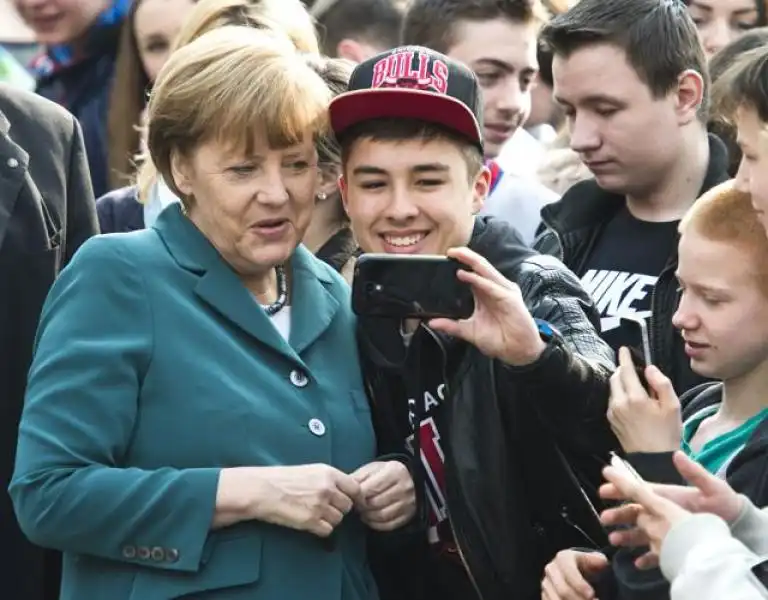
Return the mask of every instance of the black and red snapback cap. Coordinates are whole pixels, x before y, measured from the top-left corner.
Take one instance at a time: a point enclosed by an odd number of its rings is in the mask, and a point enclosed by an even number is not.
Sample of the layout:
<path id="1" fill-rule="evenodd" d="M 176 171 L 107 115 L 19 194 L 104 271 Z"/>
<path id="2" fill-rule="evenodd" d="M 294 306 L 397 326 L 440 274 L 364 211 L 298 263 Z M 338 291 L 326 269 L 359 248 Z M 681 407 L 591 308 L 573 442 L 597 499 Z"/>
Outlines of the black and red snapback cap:
<path id="1" fill-rule="evenodd" d="M 331 126 L 336 135 L 363 121 L 382 118 L 408 118 L 438 124 L 465 137 L 483 151 L 482 125 L 483 119 L 481 90 L 475 74 L 466 66 L 428 48 L 417 46 L 403 46 L 381 53 L 359 64 L 352 73 L 347 91 L 333 99 L 330 106 Z"/>

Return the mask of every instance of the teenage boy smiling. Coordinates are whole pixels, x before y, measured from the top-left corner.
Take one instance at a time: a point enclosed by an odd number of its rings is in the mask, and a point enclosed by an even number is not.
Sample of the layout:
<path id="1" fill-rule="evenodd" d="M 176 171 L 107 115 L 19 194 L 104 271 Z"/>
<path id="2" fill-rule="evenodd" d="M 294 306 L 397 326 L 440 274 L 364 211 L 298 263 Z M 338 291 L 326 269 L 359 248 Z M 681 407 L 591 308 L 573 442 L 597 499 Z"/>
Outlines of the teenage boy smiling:
<path id="1" fill-rule="evenodd" d="M 497 219 L 476 216 L 487 194 L 491 176 L 483 161 L 482 106 L 477 78 L 469 69 L 445 56 L 422 47 L 410 46 L 391 50 L 358 65 L 351 78 L 349 90 L 331 103 L 331 122 L 342 148 L 342 195 L 356 238 L 364 252 L 449 255 L 469 267 L 458 276 L 474 290 L 476 311 L 467 321 L 437 319 L 425 324 L 361 318 L 359 336 L 381 451 L 394 452 L 406 448 L 421 458 L 415 477 L 424 494 L 428 531 L 388 555 L 379 582 L 383 598 L 537 598 L 543 567 L 558 551 L 572 544 L 593 545 L 603 539 L 603 531 L 577 477 L 589 487 L 600 483 L 599 463 L 617 443 L 605 418 L 613 354 L 595 331 L 596 315 L 590 300 L 573 274 L 558 261 L 527 249 L 514 229 Z"/>

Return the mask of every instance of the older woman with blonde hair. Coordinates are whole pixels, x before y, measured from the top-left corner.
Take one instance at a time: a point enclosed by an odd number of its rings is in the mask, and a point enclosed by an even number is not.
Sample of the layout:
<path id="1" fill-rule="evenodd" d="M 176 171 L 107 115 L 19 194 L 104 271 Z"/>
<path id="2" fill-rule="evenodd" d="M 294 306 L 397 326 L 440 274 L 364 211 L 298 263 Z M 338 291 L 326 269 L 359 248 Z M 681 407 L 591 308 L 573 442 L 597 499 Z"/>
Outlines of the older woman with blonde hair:
<path id="1" fill-rule="evenodd" d="M 317 43 L 311 18 L 298 0 L 291 0 L 278 4 L 281 0 L 202 0 L 187 21 L 177 40 L 178 46 L 183 46 L 208 31 L 228 25 L 238 25 L 256 28 L 272 35 L 288 38 L 298 50 L 303 51 L 304 59 L 314 71 L 321 76 L 334 96 L 346 91 L 353 64 L 347 60 L 322 57 L 317 52 Z M 316 209 L 304 241 L 311 251 L 351 281 L 357 247 L 348 225 L 348 220 L 342 207 L 337 184 L 341 163 L 340 150 L 333 135 L 319 135 L 316 143 L 319 156 L 320 177 L 317 188 L 311 192 L 316 201 Z M 180 200 L 158 175 L 157 169 L 145 152 L 138 176 L 138 185 L 115 191 L 98 200 L 97 207 L 102 232 L 106 233 L 137 230 L 152 224 L 162 209 Z"/>
<path id="2" fill-rule="evenodd" d="M 136 166 L 141 169 L 139 177 L 140 199 L 137 186 L 120 187 L 106 194 L 96 202 L 101 229 L 105 233 L 131 231 L 150 226 L 163 207 L 178 200 L 157 177 L 157 172 L 142 149 L 143 113 L 146 88 L 154 82 L 146 70 L 130 63 L 136 63 L 138 51 L 133 48 L 132 32 L 126 31 L 121 56 L 123 67 L 117 71 L 114 82 L 110 112 L 110 158 L 112 183 L 136 179 Z M 300 0 L 201 0 L 189 9 L 173 41 L 175 48 L 181 47 L 205 33 L 224 26 L 245 26 L 287 37 L 298 51 L 315 54 L 319 52 L 314 22 Z M 136 0 L 135 10 L 139 10 L 144 0 Z"/>
<path id="3" fill-rule="evenodd" d="M 414 486 L 404 464 L 375 458 L 375 440 L 359 365 L 347 287 L 339 275 L 299 244 L 311 219 L 318 174 L 315 137 L 325 132 L 329 91 L 323 81 L 290 46 L 253 29 L 227 27 L 208 33 L 174 53 L 159 75 L 149 103 L 148 146 L 154 164 L 181 202 L 165 209 L 152 228 L 126 234 L 98 236 L 84 245 L 53 287 L 42 316 L 19 436 L 16 468 L 10 489 L 20 526 L 34 543 L 64 551 L 61 599 L 164 600 L 179 598 L 247 600 L 375 600 L 378 595 L 367 565 L 364 514 L 391 502 L 401 515 L 398 526 L 415 514 Z"/>

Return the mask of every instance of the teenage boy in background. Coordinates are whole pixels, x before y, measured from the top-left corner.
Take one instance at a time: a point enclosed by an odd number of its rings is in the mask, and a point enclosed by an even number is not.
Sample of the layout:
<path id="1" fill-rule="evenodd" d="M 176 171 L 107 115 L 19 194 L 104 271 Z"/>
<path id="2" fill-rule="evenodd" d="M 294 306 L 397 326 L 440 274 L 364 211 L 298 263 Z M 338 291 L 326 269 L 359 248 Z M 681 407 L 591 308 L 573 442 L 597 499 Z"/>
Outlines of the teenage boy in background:
<path id="1" fill-rule="evenodd" d="M 704 381 L 690 369 L 682 339 L 675 333 L 671 318 L 678 304 L 676 270 L 679 220 L 701 194 L 728 179 L 728 153 L 720 140 L 706 131 L 709 108 L 709 83 L 705 57 L 694 25 L 683 2 L 663 0 L 582 0 L 571 9 L 551 20 L 542 30 L 542 40 L 553 52 L 554 98 L 564 109 L 571 131 L 571 145 L 595 178 L 575 184 L 559 202 L 546 206 L 541 213 L 547 228 L 534 246 L 540 251 L 559 257 L 581 280 L 583 287 L 592 294 L 600 314 L 603 338 L 616 350 L 622 346 L 640 347 L 639 329 L 624 317 L 646 319 L 650 335 L 652 361 L 670 377 L 678 394 Z"/>
<path id="2" fill-rule="evenodd" d="M 309 9 L 317 24 L 322 53 L 327 56 L 347 59 L 357 63 L 398 45 L 404 10 L 396 0 L 317 0 Z"/>
<path id="3" fill-rule="evenodd" d="M 402 42 L 427 47 L 462 62 L 475 72 L 482 92 L 484 152 L 492 175 L 489 197 L 481 213 L 502 218 L 518 230 L 526 243 L 531 244 L 541 221 L 540 212 L 543 205 L 558 200 L 558 195 L 534 180 L 543 151 L 540 143 L 522 128 L 531 110 L 531 95 L 538 73 L 537 48 L 537 33 L 549 16 L 538 0 L 411 0 L 404 19 Z M 496 160 L 501 149 L 511 141 L 516 149 L 506 160 Z"/>

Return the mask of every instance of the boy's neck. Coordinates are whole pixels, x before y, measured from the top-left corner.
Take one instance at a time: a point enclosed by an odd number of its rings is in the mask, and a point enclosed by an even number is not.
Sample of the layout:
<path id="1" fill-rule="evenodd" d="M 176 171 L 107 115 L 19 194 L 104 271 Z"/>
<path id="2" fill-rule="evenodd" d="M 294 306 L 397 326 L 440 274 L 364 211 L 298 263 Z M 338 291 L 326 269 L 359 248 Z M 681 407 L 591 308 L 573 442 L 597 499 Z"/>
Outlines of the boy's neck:
<path id="1" fill-rule="evenodd" d="M 675 162 L 654 188 L 641 195 L 627 195 L 627 206 L 631 214 L 639 220 L 653 222 L 666 222 L 680 220 L 698 197 L 709 167 L 710 157 L 708 136 L 705 128 L 696 128 L 686 132 L 688 136 Z"/>
<path id="2" fill-rule="evenodd" d="M 755 415 L 768 406 L 768 358 L 752 370 L 740 376 L 723 381 L 723 400 L 718 412 L 718 419 L 723 421 L 744 422 Z"/>

